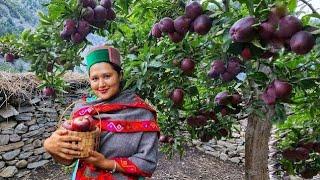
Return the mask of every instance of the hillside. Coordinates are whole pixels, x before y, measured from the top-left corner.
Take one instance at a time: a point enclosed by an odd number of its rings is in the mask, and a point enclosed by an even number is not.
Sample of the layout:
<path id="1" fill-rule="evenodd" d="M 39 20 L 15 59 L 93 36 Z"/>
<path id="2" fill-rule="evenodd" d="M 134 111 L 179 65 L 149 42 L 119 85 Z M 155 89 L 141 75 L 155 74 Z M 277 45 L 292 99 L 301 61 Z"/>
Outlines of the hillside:
<path id="1" fill-rule="evenodd" d="M 0 25 L 1 27 L 0 32 L 0 36 L 1 36 L 7 33 L 18 33 L 22 31 L 23 29 L 27 28 L 31 28 L 35 26 L 37 24 L 38 20 L 37 12 L 40 11 L 44 11 L 47 9 L 41 5 L 48 2 L 51 0 L 27 0 L 29 1 L 21 0 L 0 0 Z"/>

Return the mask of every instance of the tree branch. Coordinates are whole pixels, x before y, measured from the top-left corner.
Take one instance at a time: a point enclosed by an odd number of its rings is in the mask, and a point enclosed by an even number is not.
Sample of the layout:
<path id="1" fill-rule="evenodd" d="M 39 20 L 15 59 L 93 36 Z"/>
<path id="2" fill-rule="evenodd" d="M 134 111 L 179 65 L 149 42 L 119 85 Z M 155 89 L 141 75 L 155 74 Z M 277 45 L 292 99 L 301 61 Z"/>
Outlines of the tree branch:
<path id="1" fill-rule="evenodd" d="M 305 0 L 299 0 L 308 6 L 312 11 L 314 13 L 319 15 L 319 14 L 316 10 L 310 3 Z"/>

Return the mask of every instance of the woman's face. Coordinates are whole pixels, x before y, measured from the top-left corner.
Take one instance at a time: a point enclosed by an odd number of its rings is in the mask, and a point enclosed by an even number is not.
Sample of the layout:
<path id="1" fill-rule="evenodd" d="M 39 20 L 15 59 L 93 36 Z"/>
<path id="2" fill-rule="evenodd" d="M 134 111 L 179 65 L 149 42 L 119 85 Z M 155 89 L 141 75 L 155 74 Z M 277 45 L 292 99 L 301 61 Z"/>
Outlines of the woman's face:
<path id="1" fill-rule="evenodd" d="M 120 90 L 120 87 L 121 75 L 116 71 L 113 68 L 109 63 L 101 62 L 102 63 L 97 63 L 91 66 L 90 71 L 89 80 L 91 88 L 98 98 L 106 100 L 117 94 Z"/>

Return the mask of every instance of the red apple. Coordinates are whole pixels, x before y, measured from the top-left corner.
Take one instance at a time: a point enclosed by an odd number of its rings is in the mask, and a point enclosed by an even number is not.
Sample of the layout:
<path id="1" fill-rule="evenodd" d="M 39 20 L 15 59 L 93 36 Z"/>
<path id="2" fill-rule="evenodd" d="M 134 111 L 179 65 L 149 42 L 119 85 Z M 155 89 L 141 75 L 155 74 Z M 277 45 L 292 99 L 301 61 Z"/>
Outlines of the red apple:
<path id="1" fill-rule="evenodd" d="M 248 48 L 244 48 L 241 54 L 241 55 L 243 58 L 243 59 L 247 60 L 251 59 L 252 55 L 250 49 Z"/>
<path id="2" fill-rule="evenodd" d="M 45 87 L 42 92 L 44 92 L 42 93 L 46 96 L 53 96 L 55 94 L 55 90 L 51 87 Z"/>
<path id="3" fill-rule="evenodd" d="M 72 129 L 75 131 L 82 132 L 86 132 L 90 130 L 91 124 L 89 119 L 87 118 L 82 117 L 78 117 L 72 120 Z"/>
<path id="4" fill-rule="evenodd" d="M 12 63 L 13 62 L 15 58 L 13 54 L 11 53 L 6 53 L 4 56 L 6 61 Z"/>

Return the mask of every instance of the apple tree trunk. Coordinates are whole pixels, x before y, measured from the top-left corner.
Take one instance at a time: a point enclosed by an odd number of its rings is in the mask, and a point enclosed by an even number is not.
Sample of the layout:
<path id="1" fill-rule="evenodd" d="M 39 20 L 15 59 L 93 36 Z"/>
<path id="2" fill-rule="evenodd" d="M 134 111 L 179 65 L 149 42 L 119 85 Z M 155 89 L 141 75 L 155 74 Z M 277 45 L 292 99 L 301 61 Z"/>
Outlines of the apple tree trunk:
<path id="1" fill-rule="evenodd" d="M 269 180 L 268 165 L 268 143 L 271 133 L 270 133 L 272 125 L 271 124 L 271 119 L 274 114 L 274 108 L 270 107 L 264 110 L 265 116 L 263 120 L 257 114 L 253 113 L 248 117 L 248 122 L 245 137 L 245 176 L 246 180 Z"/>

